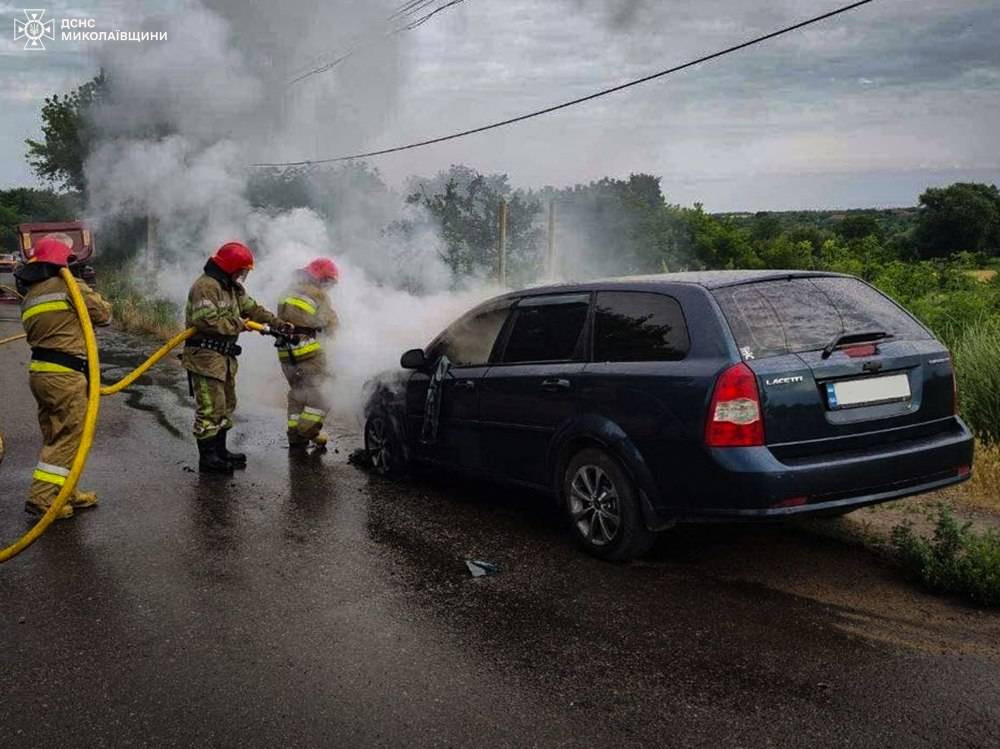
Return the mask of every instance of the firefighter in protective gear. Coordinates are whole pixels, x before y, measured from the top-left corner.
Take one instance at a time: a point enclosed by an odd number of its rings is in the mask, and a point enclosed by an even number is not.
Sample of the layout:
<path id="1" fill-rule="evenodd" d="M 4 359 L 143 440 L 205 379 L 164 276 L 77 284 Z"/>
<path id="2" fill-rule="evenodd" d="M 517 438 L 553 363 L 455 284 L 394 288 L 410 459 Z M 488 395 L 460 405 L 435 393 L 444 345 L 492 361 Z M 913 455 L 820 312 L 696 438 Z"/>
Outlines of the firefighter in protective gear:
<path id="1" fill-rule="evenodd" d="M 291 335 L 295 329 L 258 304 L 246 292 L 241 282 L 253 267 L 254 257 L 249 248 L 239 242 L 230 242 L 221 246 L 205 265 L 203 274 L 194 283 L 189 292 L 186 309 L 186 326 L 196 328 L 198 332 L 186 341 L 181 363 L 188 370 L 190 388 L 197 404 L 193 431 L 199 448 L 199 471 L 210 473 L 232 473 L 234 467 L 245 467 L 246 454 L 229 452 L 226 442 L 236 404 L 235 381 L 237 370 L 237 356 L 242 352 L 236 340 L 244 328 L 243 319 L 271 325 L 284 334 Z"/>
<path id="2" fill-rule="evenodd" d="M 24 297 L 21 303 L 21 319 L 31 351 L 29 367 L 29 385 L 38 406 L 38 418 L 43 440 L 39 461 L 35 469 L 25 508 L 32 515 L 44 514 L 54 501 L 69 474 L 82 435 L 87 403 L 87 375 L 86 348 L 82 324 L 72 304 L 66 284 L 59 274 L 59 269 L 73 263 L 72 239 L 62 234 L 45 236 L 36 243 L 31 261 L 18 269 L 16 276 L 18 286 Z M 111 305 L 80 280 L 78 285 L 93 324 L 102 326 L 110 323 Z M 76 509 L 95 506 L 98 500 L 95 493 L 76 490 L 61 510 L 58 519 L 70 518 Z"/>
<path id="3" fill-rule="evenodd" d="M 330 406 L 323 389 L 329 377 L 323 342 L 335 332 L 339 324 L 338 318 L 329 301 L 327 292 L 339 279 L 339 272 L 335 263 L 328 258 L 316 258 L 303 269 L 295 271 L 291 284 L 281 297 L 278 309 L 278 316 L 293 323 L 300 338 L 296 343 L 278 341 L 276 345 L 282 370 L 289 384 L 287 433 L 290 448 L 303 448 L 312 442 L 321 448 L 327 444 L 328 436 L 321 430 Z"/>

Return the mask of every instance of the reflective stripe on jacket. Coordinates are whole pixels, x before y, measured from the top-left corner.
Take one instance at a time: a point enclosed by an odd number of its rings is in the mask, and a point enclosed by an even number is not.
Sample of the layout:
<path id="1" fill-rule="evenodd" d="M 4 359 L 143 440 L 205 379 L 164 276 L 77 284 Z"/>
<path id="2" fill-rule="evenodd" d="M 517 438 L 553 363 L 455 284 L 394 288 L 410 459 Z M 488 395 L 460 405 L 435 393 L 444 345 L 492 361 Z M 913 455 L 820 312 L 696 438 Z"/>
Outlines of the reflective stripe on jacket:
<path id="1" fill-rule="evenodd" d="M 320 341 L 310 338 L 301 339 L 299 343 L 292 346 L 278 347 L 278 353 L 279 359 L 283 362 L 300 361 L 304 361 L 309 359 L 321 352 L 322 348 Z"/>
<path id="2" fill-rule="evenodd" d="M 72 311 L 68 293 L 52 293 L 50 294 L 41 294 L 25 300 L 22 310 L 21 318 L 23 322 L 39 314 L 57 311 Z"/>
<path id="3" fill-rule="evenodd" d="M 318 312 L 318 303 L 310 297 L 300 293 L 298 294 L 291 294 L 283 299 L 281 304 L 286 305 L 290 305 L 300 310 L 304 311 L 307 315 L 316 316 Z"/>
<path id="4" fill-rule="evenodd" d="M 79 374 L 79 371 L 62 365 L 51 362 L 40 361 L 32 359 L 29 363 L 29 372 L 52 373 L 74 373 Z"/>
<path id="5" fill-rule="evenodd" d="M 61 277 L 55 276 L 31 284 L 21 303 L 21 317 L 28 345 L 32 348 L 45 348 L 82 358 L 86 356 L 86 347 L 81 323 L 71 302 L 66 285 Z M 111 319 L 111 305 L 82 281 L 77 282 L 92 323 L 97 326 L 106 325 Z M 32 362 L 31 371 L 74 371 L 63 368 L 57 370 L 37 367 L 41 362 Z"/>

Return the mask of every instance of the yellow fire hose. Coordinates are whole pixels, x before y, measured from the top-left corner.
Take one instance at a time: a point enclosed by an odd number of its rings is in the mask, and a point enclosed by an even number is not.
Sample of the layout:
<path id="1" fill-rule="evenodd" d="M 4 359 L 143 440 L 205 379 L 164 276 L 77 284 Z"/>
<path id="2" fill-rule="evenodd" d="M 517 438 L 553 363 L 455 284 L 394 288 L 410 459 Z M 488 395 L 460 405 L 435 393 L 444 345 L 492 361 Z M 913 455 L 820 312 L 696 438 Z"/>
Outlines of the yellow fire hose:
<path id="1" fill-rule="evenodd" d="M 116 383 L 101 387 L 98 352 L 93 329 L 87 309 L 74 278 L 68 269 L 62 268 L 59 273 L 67 284 L 72 302 L 80 319 L 84 334 L 88 367 L 88 400 L 82 437 L 68 476 L 53 503 L 33 527 L 14 543 L 0 551 L 0 563 L 6 562 L 28 547 L 42 535 L 71 496 L 82 473 L 92 444 L 97 422 L 100 396 L 115 394 L 129 386 L 177 346 L 189 338 L 196 332 L 196 328 L 188 328 L 172 338 L 134 370 Z M 250 330 L 262 333 L 270 333 L 270 327 L 251 321 L 244 321 L 245 327 Z M 0 340 L 0 346 L 26 337 L 24 333 Z M 2 441 L 0 441 L 0 455 L 2 455 Z"/>
<path id="2" fill-rule="evenodd" d="M 100 388 L 100 395 L 105 396 L 117 393 L 129 386 L 176 347 L 192 336 L 197 330 L 192 327 L 183 331 L 172 338 L 133 371 L 117 382 Z"/>
<path id="3" fill-rule="evenodd" d="M 67 268 L 61 268 L 60 273 L 68 288 L 72 302 L 80 319 L 86 347 L 88 372 L 87 404 L 82 437 L 68 475 L 53 503 L 33 527 L 12 545 L 0 550 L 0 563 L 6 562 L 28 547 L 42 535 L 69 500 L 84 469 L 93 440 L 98 416 L 100 395 L 100 374 L 97 347 L 93 329 L 87 309 L 75 279 Z"/>
<path id="4" fill-rule="evenodd" d="M 191 327 L 176 335 L 172 338 L 133 371 L 116 383 L 100 387 L 100 395 L 105 396 L 115 394 L 128 387 L 172 350 L 196 333 L 196 328 Z M 265 333 L 270 332 L 270 327 L 245 319 L 244 324 L 247 330 Z"/>

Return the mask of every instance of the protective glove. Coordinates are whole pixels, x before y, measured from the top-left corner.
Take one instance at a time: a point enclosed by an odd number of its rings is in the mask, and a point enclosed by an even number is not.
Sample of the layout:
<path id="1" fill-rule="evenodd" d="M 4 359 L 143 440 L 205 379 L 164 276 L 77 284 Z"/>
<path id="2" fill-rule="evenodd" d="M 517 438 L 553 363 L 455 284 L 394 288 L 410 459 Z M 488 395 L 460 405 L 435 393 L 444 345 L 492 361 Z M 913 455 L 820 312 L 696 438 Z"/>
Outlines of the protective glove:
<path id="1" fill-rule="evenodd" d="M 292 337 L 295 333 L 295 326 L 288 322 L 282 321 L 273 326 L 276 331 L 283 336 L 288 337 Z"/>

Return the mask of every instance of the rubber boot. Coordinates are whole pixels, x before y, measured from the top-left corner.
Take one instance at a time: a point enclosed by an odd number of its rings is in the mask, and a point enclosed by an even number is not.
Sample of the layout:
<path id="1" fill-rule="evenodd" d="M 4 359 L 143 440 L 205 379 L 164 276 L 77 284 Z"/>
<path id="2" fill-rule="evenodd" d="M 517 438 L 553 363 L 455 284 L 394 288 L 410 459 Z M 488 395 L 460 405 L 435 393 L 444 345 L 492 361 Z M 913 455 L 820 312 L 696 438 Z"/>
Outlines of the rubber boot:
<path id="1" fill-rule="evenodd" d="M 98 497 L 95 492 L 82 490 L 79 489 L 74 491 L 69 502 L 74 509 L 80 509 L 93 507 L 98 504 Z"/>
<path id="2" fill-rule="evenodd" d="M 199 473 L 209 473 L 232 474 L 234 469 L 231 464 L 219 455 L 217 448 L 218 435 L 197 441 L 199 453 Z"/>
<path id="3" fill-rule="evenodd" d="M 42 516 L 47 512 L 48 508 L 33 503 L 29 501 L 25 503 L 25 511 L 30 515 L 38 517 Z M 66 502 L 62 507 L 60 511 L 55 518 L 57 520 L 67 519 L 74 515 L 74 511 L 70 502 Z"/>
<path id="4" fill-rule="evenodd" d="M 232 464 L 234 468 L 245 468 L 247 463 L 247 457 L 245 453 L 230 452 L 226 445 L 229 429 L 218 431 L 216 446 L 218 453 L 223 459 Z"/>

